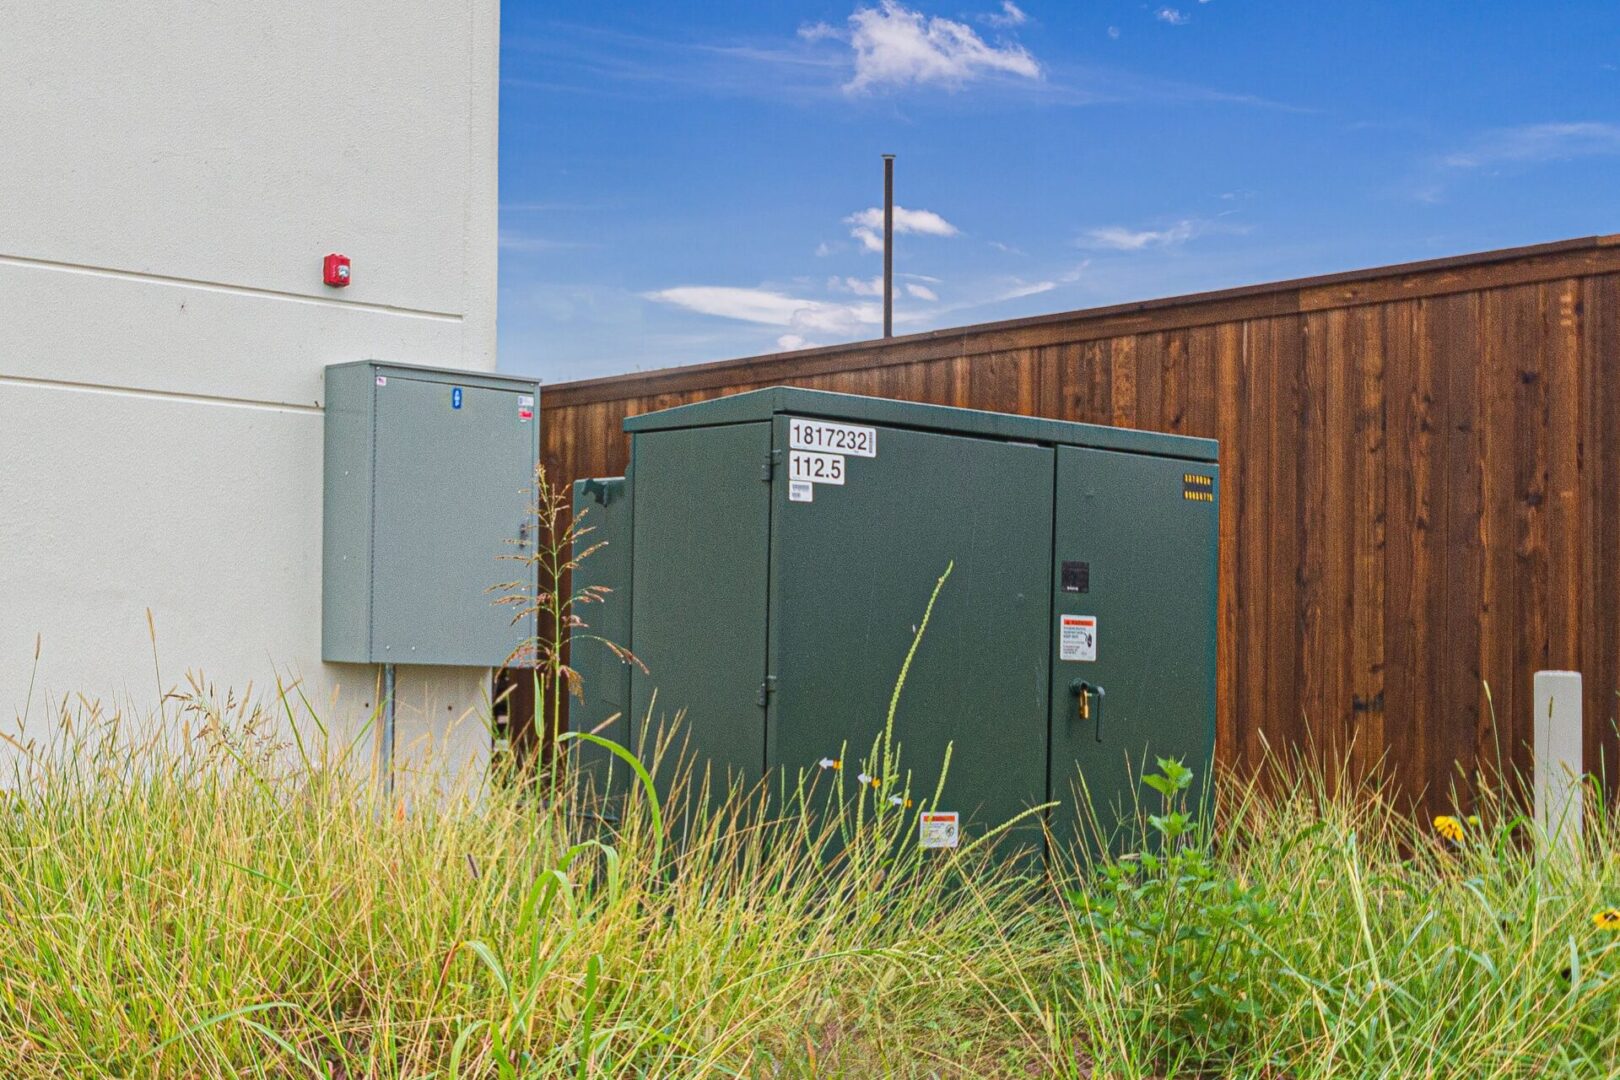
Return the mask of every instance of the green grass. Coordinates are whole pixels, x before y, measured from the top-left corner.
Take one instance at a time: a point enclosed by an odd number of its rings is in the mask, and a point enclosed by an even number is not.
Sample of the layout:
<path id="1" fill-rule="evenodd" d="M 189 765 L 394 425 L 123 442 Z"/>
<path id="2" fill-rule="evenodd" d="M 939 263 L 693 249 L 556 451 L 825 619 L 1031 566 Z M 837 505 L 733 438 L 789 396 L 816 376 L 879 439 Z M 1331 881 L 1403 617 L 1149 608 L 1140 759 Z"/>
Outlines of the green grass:
<path id="1" fill-rule="evenodd" d="M 646 788 L 632 784 L 618 828 L 593 833 L 572 800 L 493 786 L 381 804 L 365 770 L 310 722 L 192 700 L 185 739 L 138 741 L 116 721 L 79 713 L 0 818 L 0 1071 L 5 1076 L 1009 1076 L 1610 1076 L 1620 1061 L 1620 935 L 1597 927 L 1593 914 L 1620 901 L 1615 816 L 1600 806 L 1581 853 L 1556 848 L 1538 859 L 1528 825 L 1497 805 L 1455 845 L 1396 809 L 1380 790 L 1276 763 L 1258 785 L 1221 776 L 1223 828 L 1209 841 L 1175 807 L 1176 769 L 1157 777 L 1171 799 L 1144 787 L 1155 844 L 1118 862 L 1026 876 L 984 847 L 945 857 L 909 846 L 916 811 L 890 808 L 881 790 L 842 805 L 814 785 L 771 800 L 741 791 L 666 831 Z M 677 786 L 664 807 L 674 821 L 690 790 Z M 661 772 L 679 771 L 666 745 Z"/>

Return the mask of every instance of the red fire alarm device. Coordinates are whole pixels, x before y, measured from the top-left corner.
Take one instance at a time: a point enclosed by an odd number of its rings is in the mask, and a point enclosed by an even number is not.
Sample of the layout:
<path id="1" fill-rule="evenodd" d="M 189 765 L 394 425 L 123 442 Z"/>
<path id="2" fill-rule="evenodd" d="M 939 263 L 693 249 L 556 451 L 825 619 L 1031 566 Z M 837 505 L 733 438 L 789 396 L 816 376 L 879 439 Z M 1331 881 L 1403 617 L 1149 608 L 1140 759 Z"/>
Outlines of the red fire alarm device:
<path id="1" fill-rule="evenodd" d="M 346 287 L 350 282 L 350 261 L 348 257 L 337 253 L 329 253 L 324 260 L 324 283 L 329 286 L 336 287 Z"/>

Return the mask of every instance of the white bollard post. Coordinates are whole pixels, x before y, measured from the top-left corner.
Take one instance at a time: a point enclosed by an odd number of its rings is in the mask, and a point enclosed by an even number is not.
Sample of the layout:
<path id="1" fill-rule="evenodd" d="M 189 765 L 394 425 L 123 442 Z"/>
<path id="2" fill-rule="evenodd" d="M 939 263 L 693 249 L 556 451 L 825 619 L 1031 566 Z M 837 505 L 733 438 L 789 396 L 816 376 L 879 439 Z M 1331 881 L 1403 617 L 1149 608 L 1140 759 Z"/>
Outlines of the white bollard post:
<path id="1" fill-rule="evenodd" d="M 1534 759 L 1535 817 L 1543 835 L 1574 843 L 1582 837 L 1583 773 L 1582 675 L 1572 671 L 1537 671 L 1533 681 L 1534 721 Z"/>

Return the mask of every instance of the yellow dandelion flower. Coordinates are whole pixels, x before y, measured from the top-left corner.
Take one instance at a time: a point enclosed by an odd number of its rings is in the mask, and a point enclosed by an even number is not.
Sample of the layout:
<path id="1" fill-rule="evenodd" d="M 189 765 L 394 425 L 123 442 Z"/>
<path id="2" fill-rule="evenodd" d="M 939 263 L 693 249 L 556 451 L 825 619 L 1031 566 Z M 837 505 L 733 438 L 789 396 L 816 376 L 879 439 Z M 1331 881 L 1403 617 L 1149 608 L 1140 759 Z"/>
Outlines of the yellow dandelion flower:
<path id="1" fill-rule="evenodd" d="M 1434 817 L 1433 822 L 1434 828 L 1443 838 L 1452 843 L 1461 843 L 1464 838 L 1464 825 L 1457 817 L 1446 815 Z"/>
<path id="2" fill-rule="evenodd" d="M 1611 931 L 1620 931 L 1620 908 L 1609 908 L 1597 912 L 1593 917 L 1594 924 L 1600 929 Z"/>

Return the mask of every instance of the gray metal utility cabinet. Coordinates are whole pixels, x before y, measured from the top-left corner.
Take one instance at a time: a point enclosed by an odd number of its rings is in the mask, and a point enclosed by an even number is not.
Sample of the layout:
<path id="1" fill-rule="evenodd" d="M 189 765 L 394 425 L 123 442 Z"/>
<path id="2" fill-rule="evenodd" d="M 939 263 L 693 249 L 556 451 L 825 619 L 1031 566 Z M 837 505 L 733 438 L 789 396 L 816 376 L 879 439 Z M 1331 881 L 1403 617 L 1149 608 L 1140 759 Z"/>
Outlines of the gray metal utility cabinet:
<path id="1" fill-rule="evenodd" d="M 576 505 L 610 545 L 576 572 L 576 583 L 610 585 L 609 612 L 583 608 L 648 668 L 627 667 L 593 642 L 575 639 L 571 662 L 582 672 L 587 700 L 573 708 L 571 727 L 587 730 L 622 711 L 610 735 L 634 747 L 649 716 L 655 724 L 685 709 L 690 744 L 720 782 L 826 768 L 825 782 L 854 786 L 859 762 L 884 724 L 895 682 L 938 577 L 953 565 L 905 684 L 894 725 L 914 801 L 931 797 L 949 746 L 950 764 L 943 796 L 920 812 L 958 815 L 956 837 L 970 837 L 1050 799 L 1063 802 L 1048 820 L 1060 835 L 1078 827 L 1074 789 L 1082 781 L 1106 833 L 1136 809 L 1141 771 L 1158 755 L 1180 757 L 1204 779 L 1212 760 L 1215 711 L 1218 479 L 1214 441 L 789 388 L 771 388 L 630 418 L 631 466 L 623 486 L 596 480 L 575 485 Z M 943 844 L 950 833 L 921 823 L 921 836 Z"/>
<path id="2" fill-rule="evenodd" d="M 326 368 L 325 457 L 322 652 L 328 662 L 498 667 L 533 630 L 532 621 L 513 625 L 513 608 L 494 605 L 491 586 L 523 577 L 519 564 L 501 557 L 517 555 L 528 536 L 539 447 L 538 387 L 535 381 L 490 374 L 360 361 Z"/>

